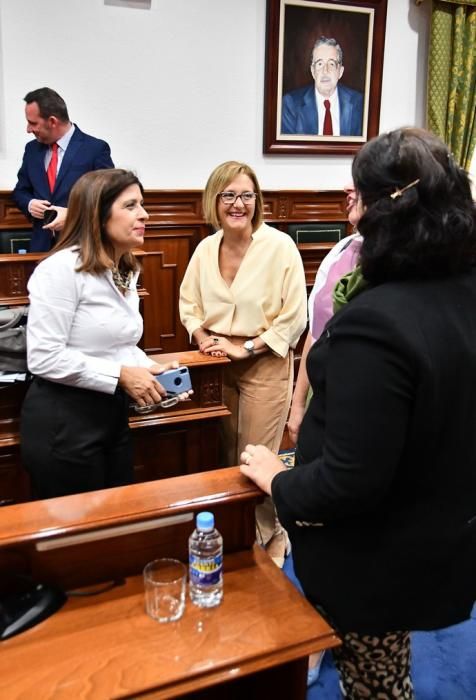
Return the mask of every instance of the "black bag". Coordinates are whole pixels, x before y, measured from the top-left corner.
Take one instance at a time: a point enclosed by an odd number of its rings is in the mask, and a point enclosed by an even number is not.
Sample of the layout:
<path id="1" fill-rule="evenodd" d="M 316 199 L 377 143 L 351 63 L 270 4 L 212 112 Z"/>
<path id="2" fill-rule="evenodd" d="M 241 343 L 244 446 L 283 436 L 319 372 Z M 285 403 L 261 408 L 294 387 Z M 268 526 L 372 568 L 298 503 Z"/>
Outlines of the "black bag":
<path id="1" fill-rule="evenodd" d="M 28 307 L 23 306 L 19 307 L 9 307 L 0 309 L 0 372 L 27 372 L 27 358 L 26 329 L 27 313 Z"/>

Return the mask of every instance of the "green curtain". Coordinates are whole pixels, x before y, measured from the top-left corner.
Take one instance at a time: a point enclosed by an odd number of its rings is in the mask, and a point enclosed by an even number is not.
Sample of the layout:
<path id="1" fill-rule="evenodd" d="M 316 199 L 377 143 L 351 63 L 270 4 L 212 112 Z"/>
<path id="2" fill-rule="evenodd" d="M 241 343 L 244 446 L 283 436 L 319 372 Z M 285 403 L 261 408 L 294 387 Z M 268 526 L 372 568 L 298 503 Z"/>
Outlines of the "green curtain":
<path id="1" fill-rule="evenodd" d="M 433 0 L 429 61 L 427 115 L 428 127 L 445 141 L 450 148 L 457 162 L 468 171 L 476 141 L 476 0 Z"/>

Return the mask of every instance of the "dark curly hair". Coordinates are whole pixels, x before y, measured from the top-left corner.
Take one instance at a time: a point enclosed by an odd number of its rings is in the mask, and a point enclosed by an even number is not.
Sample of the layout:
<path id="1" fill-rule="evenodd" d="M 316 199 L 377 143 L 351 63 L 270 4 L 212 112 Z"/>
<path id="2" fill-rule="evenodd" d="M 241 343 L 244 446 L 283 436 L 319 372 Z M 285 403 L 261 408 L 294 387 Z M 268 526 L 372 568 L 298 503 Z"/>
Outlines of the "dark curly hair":
<path id="1" fill-rule="evenodd" d="M 352 167 L 353 180 L 364 209 L 358 228 L 363 237 L 360 261 L 364 277 L 373 285 L 392 280 L 445 277 L 466 271 L 476 263 L 476 210 L 467 173 L 457 165 L 447 147 L 440 139 L 425 130 L 413 128 L 402 128 L 377 137 L 365 144 L 355 158 Z M 416 180 L 416 184 L 404 189 Z"/>

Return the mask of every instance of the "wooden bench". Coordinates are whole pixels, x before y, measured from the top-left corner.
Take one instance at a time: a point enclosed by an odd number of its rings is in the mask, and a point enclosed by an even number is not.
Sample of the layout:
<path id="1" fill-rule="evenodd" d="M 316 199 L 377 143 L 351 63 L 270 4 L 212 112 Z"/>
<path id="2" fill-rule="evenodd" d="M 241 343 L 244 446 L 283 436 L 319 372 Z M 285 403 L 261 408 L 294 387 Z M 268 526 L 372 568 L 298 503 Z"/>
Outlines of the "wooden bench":
<path id="1" fill-rule="evenodd" d="M 95 595 L 78 597 L 71 595 L 62 609 L 35 627 L 1 643 L 0 672 L 8 700 L 24 698 L 103 700 L 113 698 L 243 698 L 284 697 L 298 700 L 306 696 L 307 657 L 310 653 L 340 644 L 335 633 L 259 547 L 254 544 L 254 509 L 263 494 L 234 467 L 91 493 L 10 506 L 0 510 L 0 574 L 29 573 L 37 581 L 53 583 L 71 591 L 114 579 L 118 583 L 112 589 Z M 159 624 L 145 615 L 141 572 L 145 563 L 160 556 L 171 556 L 187 561 L 187 542 L 197 511 L 212 510 L 224 539 L 225 563 L 223 604 L 208 611 L 187 603 L 183 618 L 175 623 Z"/>

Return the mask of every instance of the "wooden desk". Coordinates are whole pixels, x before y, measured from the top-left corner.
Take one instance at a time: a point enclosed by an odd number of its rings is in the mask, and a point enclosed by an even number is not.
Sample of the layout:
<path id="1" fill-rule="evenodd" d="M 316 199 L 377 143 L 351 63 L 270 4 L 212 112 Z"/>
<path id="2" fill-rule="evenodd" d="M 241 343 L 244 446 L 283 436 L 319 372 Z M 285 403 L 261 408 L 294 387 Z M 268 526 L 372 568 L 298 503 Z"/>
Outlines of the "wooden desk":
<path id="1" fill-rule="evenodd" d="M 171 409 L 158 409 L 151 414 L 139 415 L 131 408 L 129 424 L 133 434 L 135 481 L 140 482 L 217 468 L 219 461 L 219 424 L 222 417 L 230 414 L 223 401 L 223 367 L 230 361 L 226 358 L 208 358 L 197 351 L 151 356 L 160 364 L 176 360 L 181 364 L 189 365 L 194 393 L 191 401 L 181 403 Z M 21 406 L 26 390 L 24 382 L 11 385 L 0 385 L 0 505 L 9 505 L 30 500 L 30 490 L 28 476 L 21 466 L 19 424 Z"/>
<path id="2" fill-rule="evenodd" d="M 150 356 L 160 364 L 174 360 L 189 367 L 194 391 L 191 401 L 181 403 L 171 409 L 158 409 L 153 413 L 142 416 L 131 410 L 129 424 L 133 432 L 135 479 L 139 482 L 193 473 L 216 468 L 219 464 L 219 429 L 221 418 L 230 414 L 223 400 L 223 367 L 231 361 L 227 358 L 214 358 L 205 356 L 197 351 L 188 351 Z"/>
<path id="3" fill-rule="evenodd" d="M 39 580 L 61 583 L 71 589 L 102 579 L 97 572 L 127 576 L 126 581 L 109 592 L 86 598 L 70 598 L 60 611 L 35 627 L 1 644 L 0 674 L 10 700 L 70 700 L 104 700 L 112 698 L 149 698 L 258 699 L 271 695 L 298 700 L 306 696 L 307 656 L 312 652 L 340 644 L 334 632 L 271 561 L 265 552 L 254 545 L 254 507 L 263 494 L 234 467 L 205 473 L 0 509 L 0 570 L 30 571 Z M 149 559 L 167 555 L 186 560 L 186 540 L 193 527 L 193 522 L 109 538 L 111 527 L 148 523 L 172 516 L 193 514 L 206 508 L 212 509 L 224 538 L 225 554 L 224 601 L 216 610 L 201 610 L 188 602 L 182 620 L 161 625 L 145 615 L 141 569 Z M 41 547 L 58 544 L 58 537 L 96 536 L 100 539 L 44 551 Z M 122 559 L 113 554 L 119 549 L 122 542 Z"/>

